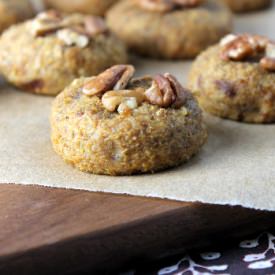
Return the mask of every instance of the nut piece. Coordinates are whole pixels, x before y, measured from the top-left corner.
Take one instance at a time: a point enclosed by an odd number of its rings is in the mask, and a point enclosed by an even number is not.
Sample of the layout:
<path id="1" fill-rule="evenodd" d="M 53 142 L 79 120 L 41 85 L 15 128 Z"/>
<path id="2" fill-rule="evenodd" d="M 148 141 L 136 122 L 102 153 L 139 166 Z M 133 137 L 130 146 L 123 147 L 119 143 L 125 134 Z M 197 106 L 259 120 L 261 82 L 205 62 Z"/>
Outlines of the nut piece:
<path id="1" fill-rule="evenodd" d="M 127 85 L 129 82 L 135 71 L 134 67 L 130 65 L 115 65 L 100 74 L 96 77 L 91 79 L 83 88 L 83 93 L 90 96 L 96 95 L 100 96 L 106 92 L 112 90 L 117 90 L 124 89 Z"/>
<path id="2" fill-rule="evenodd" d="M 158 75 L 153 78 L 152 84 L 150 88 L 145 91 L 145 95 L 146 99 L 150 104 L 157 105 L 161 107 L 172 107 L 177 109 L 181 107 L 185 104 L 189 91 L 183 88 L 179 82 L 177 81 L 175 77 L 168 73 L 162 75 Z"/>
<path id="3" fill-rule="evenodd" d="M 188 8 L 195 7 L 200 5 L 205 1 L 203 0 L 136 0 L 139 6 L 140 6 L 145 9 L 150 11 L 161 12 L 168 12 L 177 9 L 184 8 Z"/>
<path id="4" fill-rule="evenodd" d="M 57 32 L 57 37 L 65 43 L 66 45 L 71 46 L 75 45 L 81 48 L 85 48 L 89 43 L 89 38 L 86 36 L 78 32 L 71 29 L 62 29 L 58 31 Z"/>
<path id="5" fill-rule="evenodd" d="M 116 110 L 121 114 L 127 114 L 131 112 L 134 109 L 141 105 L 144 100 L 144 94 L 142 89 L 139 89 L 135 90 L 130 90 L 110 91 L 108 92 L 103 95 L 102 100 L 103 105 L 108 111 L 113 112 Z"/>

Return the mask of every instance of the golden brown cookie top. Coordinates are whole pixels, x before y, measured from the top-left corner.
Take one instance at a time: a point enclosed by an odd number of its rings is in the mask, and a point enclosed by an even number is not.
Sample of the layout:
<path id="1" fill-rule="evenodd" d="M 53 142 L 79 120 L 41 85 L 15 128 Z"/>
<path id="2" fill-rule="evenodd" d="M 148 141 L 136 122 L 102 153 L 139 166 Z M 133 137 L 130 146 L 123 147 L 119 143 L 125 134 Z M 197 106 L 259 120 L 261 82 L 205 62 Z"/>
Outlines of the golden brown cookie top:
<path id="1" fill-rule="evenodd" d="M 178 109 L 185 105 L 187 99 L 191 94 L 187 89 L 183 88 L 176 78 L 172 75 L 168 73 L 163 74 L 158 74 L 154 76 L 146 76 L 139 78 L 133 78 L 135 70 L 132 65 L 115 65 L 95 77 L 93 77 L 83 86 L 82 91 L 86 96 L 98 96 L 101 98 L 103 106 L 110 112 L 127 113 L 141 105 L 144 102 L 164 108 L 171 108 Z"/>
<path id="2" fill-rule="evenodd" d="M 86 47 L 91 39 L 100 34 L 108 34 L 108 29 L 104 21 L 101 17 L 95 16 L 87 16 L 80 14 L 75 14 L 67 15 L 58 11 L 54 10 L 48 10 L 50 11 L 43 12 L 37 15 L 34 19 L 30 21 L 30 31 L 34 37 L 44 37 L 50 35 L 55 35 L 67 45 L 69 46 L 74 45 L 78 46 L 82 48 Z"/>
<path id="3" fill-rule="evenodd" d="M 203 0 L 132 0 L 135 1 L 137 5 L 146 10 L 154 12 L 169 12 L 175 10 L 189 8 L 191 8 L 199 6 L 205 1 Z"/>
<path id="4" fill-rule="evenodd" d="M 270 40 L 266 37 L 258 35 L 244 34 L 235 35 L 231 34 L 223 38 L 220 43 L 221 51 L 221 58 L 226 61 L 236 61 L 240 62 L 250 60 L 252 59 L 257 61 L 263 69 L 271 72 L 275 72 L 275 42 Z"/>

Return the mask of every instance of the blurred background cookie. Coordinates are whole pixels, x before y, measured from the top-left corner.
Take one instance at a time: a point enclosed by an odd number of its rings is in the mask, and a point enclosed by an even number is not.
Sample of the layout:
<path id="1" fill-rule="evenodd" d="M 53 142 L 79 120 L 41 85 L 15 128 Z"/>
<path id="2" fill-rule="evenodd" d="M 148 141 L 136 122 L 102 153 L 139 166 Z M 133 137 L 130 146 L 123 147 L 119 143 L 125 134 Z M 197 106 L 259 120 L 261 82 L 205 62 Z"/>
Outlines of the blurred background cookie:
<path id="1" fill-rule="evenodd" d="M 38 15 L 35 19 L 13 26 L 3 34 L 0 40 L 0 71 L 7 79 L 10 82 L 21 89 L 36 93 L 54 95 L 59 92 L 74 79 L 81 76 L 90 76 L 96 74 L 114 64 L 127 62 L 127 53 L 123 43 L 112 34 L 106 26 L 104 21 L 100 17 L 86 16 L 79 14 L 74 14 L 67 16 L 59 12 L 52 10 Z"/>
<path id="2" fill-rule="evenodd" d="M 191 70 L 189 78 L 189 86 L 195 93 L 198 98 L 200 105 L 209 113 L 225 118 L 241 121 L 255 123 L 266 123 L 275 121 L 275 43 L 265 37 L 253 35 L 246 34 L 242 35 L 230 35 L 225 37 L 220 44 L 212 47 L 200 55 L 194 63 Z"/>
<path id="3" fill-rule="evenodd" d="M 52 135 L 52 141 L 55 151 L 67 162 L 81 170 L 97 174 L 118 175 L 152 172 L 179 165 L 188 160 L 197 153 L 205 142 L 207 137 L 206 130 L 202 121 L 202 113 L 196 101 L 191 93 L 180 85 L 178 81 L 170 74 L 143 77 L 133 80 L 134 69 L 131 65 L 116 65 L 95 77 L 78 79 L 57 96 L 53 104 L 51 117 Z"/>
<path id="4" fill-rule="evenodd" d="M 99 15 L 103 16 L 108 9 L 109 9 L 111 5 L 118 1 L 119 0 L 65 0 L 45 0 L 46 3 L 49 8 L 53 8 L 62 11 L 70 13 L 76 12 L 95 15 Z"/>
<path id="5" fill-rule="evenodd" d="M 271 5 L 272 0 L 222 0 L 235 12 L 247 12 L 262 9 L 267 7 Z"/>
<path id="6" fill-rule="evenodd" d="M 27 19 L 30 18 L 35 15 L 35 10 L 32 4 L 29 0 L 0 0 L 0 33 L 7 28 L 13 24 Z"/>
<path id="7" fill-rule="evenodd" d="M 227 7 L 219 0 L 212 0 L 178 1 L 174 0 L 168 1 L 162 0 L 158 1 L 146 0 L 123 0 L 111 8 L 107 14 L 107 23 L 112 30 L 135 52 L 142 55 L 159 58 L 176 59 L 192 58 L 210 45 L 219 41 L 220 38 L 231 31 L 231 14 Z"/>

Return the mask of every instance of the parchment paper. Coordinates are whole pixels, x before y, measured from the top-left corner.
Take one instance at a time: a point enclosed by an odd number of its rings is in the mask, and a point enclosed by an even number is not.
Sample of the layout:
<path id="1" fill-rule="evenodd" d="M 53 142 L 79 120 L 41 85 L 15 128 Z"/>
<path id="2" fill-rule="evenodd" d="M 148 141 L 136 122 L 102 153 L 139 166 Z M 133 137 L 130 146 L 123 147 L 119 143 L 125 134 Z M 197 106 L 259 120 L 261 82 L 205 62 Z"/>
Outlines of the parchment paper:
<path id="1" fill-rule="evenodd" d="M 209 130 L 209 141 L 199 155 L 186 164 L 178 168 L 151 175 L 142 175 L 127 177 L 118 177 L 98 176 L 81 172 L 64 163 L 62 159 L 53 152 L 50 141 L 50 130 L 48 120 L 52 98 L 32 95 L 18 91 L 3 83 L 0 86 L 0 183 L 36 184 L 55 187 L 79 189 L 173 199 L 183 201 L 199 201 L 208 203 L 238 205 L 258 209 L 275 210 L 275 125 L 252 125 L 224 120 L 206 115 L 205 119 Z M 271 30 L 274 26 L 275 12 L 271 10 L 237 18 L 237 31 L 256 32 L 275 37 Z M 137 67 L 138 75 L 168 71 L 174 74 L 184 83 L 191 62 L 165 62 L 137 59 L 132 60 Z"/>

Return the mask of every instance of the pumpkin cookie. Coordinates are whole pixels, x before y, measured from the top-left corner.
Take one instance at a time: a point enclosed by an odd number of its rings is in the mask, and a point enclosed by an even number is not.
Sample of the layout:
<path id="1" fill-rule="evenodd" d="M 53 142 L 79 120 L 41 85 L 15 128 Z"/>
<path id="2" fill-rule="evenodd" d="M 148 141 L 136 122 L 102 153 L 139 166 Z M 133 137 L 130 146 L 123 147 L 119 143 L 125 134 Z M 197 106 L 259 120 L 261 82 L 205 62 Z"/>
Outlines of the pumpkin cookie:
<path id="1" fill-rule="evenodd" d="M 70 13 L 76 12 L 103 16 L 108 9 L 109 9 L 111 5 L 118 1 L 119 0 L 69 0 L 71 1 L 65 0 L 45 0 L 48 5 L 48 6 L 58 10 Z"/>
<path id="2" fill-rule="evenodd" d="M 275 43 L 264 37 L 253 35 L 245 34 L 243 35 L 231 35 L 227 36 L 217 45 L 210 48 L 199 56 L 192 66 L 189 78 L 189 86 L 197 95 L 200 105 L 209 113 L 225 118 L 254 123 L 269 123 L 275 121 Z"/>
<path id="3" fill-rule="evenodd" d="M 227 5 L 235 12 L 247 12 L 262 9 L 267 7 L 271 5 L 272 0 L 224 0 Z"/>
<path id="4" fill-rule="evenodd" d="M 142 55 L 159 58 L 176 59 L 192 58 L 209 46 L 217 42 L 226 34 L 231 31 L 231 14 L 227 7 L 219 0 L 167 0 L 123 0 L 111 8 L 107 14 L 107 23 L 112 30 L 134 51 Z"/>
<path id="5" fill-rule="evenodd" d="M 52 134 L 51 136 L 54 149 L 63 159 L 81 170 L 97 174 L 118 175 L 152 172 L 179 165 L 189 159 L 198 152 L 206 140 L 207 134 L 202 121 L 202 113 L 196 101 L 191 93 L 180 85 L 176 79 L 171 74 L 157 75 L 153 77 L 149 76 L 133 79 L 134 69 L 131 65 L 118 65 L 112 67 L 95 77 L 77 79 L 61 93 L 56 98 L 53 104 L 51 119 Z"/>
<path id="6" fill-rule="evenodd" d="M 67 16 L 61 13 L 54 11 L 49 11 L 39 14 L 35 19 L 12 27 L 4 33 L 0 39 L 0 70 L 7 79 L 13 84 L 21 89 L 36 93 L 54 95 L 61 91 L 73 80 L 78 77 L 94 75 L 107 68 L 112 65 L 127 61 L 127 54 L 123 43 L 110 32 L 101 18 L 92 16 L 86 16 L 78 14 L 74 14 Z"/>
<path id="7" fill-rule="evenodd" d="M 7 28 L 12 25 L 18 22 L 25 20 L 34 16 L 34 8 L 29 0 L 0 0 L 0 33 Z"/>

